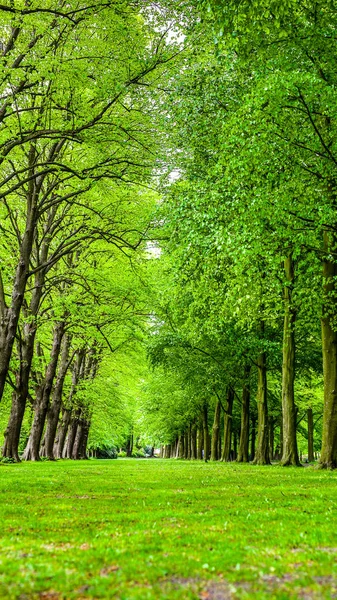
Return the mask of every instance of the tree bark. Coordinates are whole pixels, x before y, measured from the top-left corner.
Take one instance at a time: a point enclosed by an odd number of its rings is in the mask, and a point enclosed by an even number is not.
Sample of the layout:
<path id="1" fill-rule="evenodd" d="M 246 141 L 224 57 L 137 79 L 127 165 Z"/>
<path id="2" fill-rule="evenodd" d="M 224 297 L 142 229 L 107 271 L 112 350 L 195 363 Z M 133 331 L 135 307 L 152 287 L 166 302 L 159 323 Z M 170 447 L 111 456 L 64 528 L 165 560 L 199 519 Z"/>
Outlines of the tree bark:
<path id="1" fill-rule="evenodd" d="M 222 461 L 226 462 L 230 461 L 231 457 L 230 453 L 231 449 L 232 425 L 232 415 L 234 399 L 234 389 L 230 386 L 227 390 L 226 411 L 224 417 L 224 426 L 223 449 L 221 459 Z"/>
<path id="2" fill-rule="evenodd" d="M 323 261 L 323 270 L 324 292 L 323 315 L 321 323 L 322 333 L 323 366 L 324 386 L 324 404 L 322 438 L 322 446 L 320 460 L 320 466 L 323 468 L 330 468 L 335 469 L 337 466 L 337 332 L 332 324 L 337 289 L 336 281 L 337 273 L 337 263 L 331 258 L 329 253 L 336 250 L 336 241 L 335 236 L 326 231 L 324 233 L 324 248 L 326 255 Z"/>
<path id="3" fill-rule="evenodd" d="M 70 422 L 68 432 L 67 442 L 65 452 L 65 457 L 71 459 L 73 454 L 73 449 L 76 437 L 77 429 L 81 413 L 81 409 L 77 408 L 73 416 L 70 420 Z"/>
<path id="4" fill-rule="evenodd" d="M 221 405 L 219 399 L 216 403 L 215 408 L 214 419 L 212 431 L 211 448 L 211 460 L 216 462 L 219 458 L 218 451 L 218 443 L 220 431 L 220 427 Z"/>
<path id="5" fill-rule="evenodd" d="M 10 416 L 7 428 L 5 432 L 5 441 L 2 453 L 4 457 L 12 459 L 17 462 L 20 462 L 19 451 L 20 432 L 25 410 L 25 406 L 18 401 L 18 395 L 15 390 L 12 395 L 12 400 Z"/>
<path id="6" fill-rule="evenodd" d="M 268 436 L 269 444 L 269 455 L 270 461 L 274 461 L 274 418 L 270 416 L 269 417 L 269 432 Z"/>
<path id="7" fill-rule="evenodd" d="M 60 412 L 62 404 L 62 397 L 64 381 L 69 367 L 69 361 L 70 337 L 66 334 L 63 339 L 63 346 L 61 354 L 61 359 L 56 381 L 55 387 L 52 394 L 52 402 L 47 413 L 47 423 L 45 437 L 45 455 L 51 460 L 55 460 L 54 451 L 54 444 Z"/>
<path id="8" fill-rule="evenodd" d="M 238 430 L 234 429 L 233 434 L 233 460 L 236 460 L 237 458 L 237 442 L 238 438 L 237 431 Z"/>
<path id="9" fill-rule="evenodd" d="M 90 427 L 91 423 L 88 421 L 84 421 L 84 425 L 83 427 L 84 429 L 80 451 L 80 459 L 85 460 L 89 459 L 88 458 L 87 453 L 87 446 L 89 435 Z"/>
<path id="10" fill-rule="evenodd" d="M 191 427 L 191 459 L 194 460 L 197 458 L 197 430 L 196 425 L 194 422 Z"/>
<path id="11" fill-rule="evenodd" d="M 244 368 L 244 381 L 242 395 L 241 420 L 241 426 L 239 448 L 237 462 L 243 462 L 247 463 L 249 460 L 249 422 L 250 400 L 250 384 L 249 380 L 250 376 L 251 366 L 250 364 L 246 364 Z"/>
<path id="12" fill-rule="evenodd" d="M 18 447 L 22 423 L 26 406 L 29 390 L 29 382 L 31 374 L 31 368 L 34 351 L 35 340 L 37 329 L 37 318 L 44 289 L 46 273 L 46 268 L 42 268 L 36 272 L 34 280 L 34 287 L 32 291 L 29 307 L 24 310 L 25 321 L 22 330 L 22 335 L 18 344 L 19 350 L 19 367 L 16 371 L 15 377 L 16 383 L 16 389 L 13 395 L 12 408 L 7 429 L 8 435 L 8 439 L 6 439 L 3 451 L 4 456 L 18 460 Z M 46 263 L 51 240 L 46 236 L 38 254 L 38 265 Z M 47 218 L 45 227 L 47 230 L 54 216 L 54 210 Z"/>
<path id="13" fill-rule="evenodd" d="M 190 460 L 191 458 L 191 425 L 189 425 L 187 431 L 187 441 L 188 445 L 187 452 L 187 459 Z"/>
<path id="14" fill-rule="evenodd" d="M 198 434 L 197 457 L 199 461 L 203 459 L 203 450 L 204 446 L 203 433 L 203 428 L 202 423 L 199 423 Z"/>
<path id="15" fill-rule="evenodd" d="M 185 458 L 184 457 L 184 437 L 185 436 L 181 435 L 179 437 L 179 456 L 177 456 L 181 459 Z"/>
<path id="16" fill-rule="evenodd" d="M 210 447 L 209 439 L 208 418 L 208 414 L 207 405 L 205 404 L 203 408 L 203 433 L 204 451 L 204 455 L 203 457 L 205 461 L 208 461 L 209 457 L 209 453 Z"/>
<path id="17" fill-rule="evenodd" d="M 284 291 L 284 322 L 283 345 L 282 382 L 282 407 L 283 429 L 283 453 L 281 461 L 281 465 L 286 466 L 300 466 L 298 454 L 296 434 L 296 409 L 294 397 L 295 363 L 295 331 L 296 313 L 292 304 L 292 295 L 294 279 L 294 268 L 292 256 L 290 254 L 284 261 L 285 276 L 287 284 Z"/>
<path id="18" fill-rule="evenodd" d="M 54 445 L 54 456 L 59 459 L 63 458 L 63 453 L 69 425 L 70 421 L 71 414 L 71 410 L 63 408 L 62 420 L 59 426 L 57 434 L 57 438 Z"/>
<path id="19" fill-rule="evenodd" d="M 222 453 L 222 446 L 221 429 L 221 413 L 220 415 L 220 425 L 219 429 L 218 444 L 218 459 L 220 460 Z"/>
<path id="20" fill-rule="evenodd" d="M 188 434 L 187 429 L 184 434 L 184 459 L 187 460 L 188 458 L 188 442 L 189 442 L 188 438 Z"/>
<path id="21" fill-rule="evenodd" d="M 0 301 L 1 307 L 0 314 L 0 402 L 3 394 L 11 358 L 21 310 L 24 298 L 29 271 L 37 216 L 37 201 L 38 191 L 34 177 L 28 185 L 27 196 L 27 212 L 25 228 L 20 247 L 19 261 L 16 268 L 10 306 L 6 306 L 3 293 L 2 278 L 0 283 L 1 287 Z M 29 173 L 32 174 L 34 168 L 36 152 L 34 146 L 31 146 L 28 159 Z"/>
<path id="22" fill-rule="evenodd" d="M 58 322 L 54 327 L 53 342 L 49 364 L 48 364 L 44 380 L 39 387 L 34 409 L 34 416 L 31 430 L 27 446 L 24 453 L 24 460 L 38 461 L 40 458 L 39 453 L 40 445 L 51 394 L 53 383 L 55 377 L 59 355 L 60 354 L 61 344 L 65 328 L 65 322 Z"/>
<path id="23" fill-rule="evenodd" d="M 254 461 L 255 456 L 256 438 L 256 421 L 255 417 L 252 417 L 251 422 L 251 449 L 250 460 L 253 461 Z"/>
<path id="24" fill-rule="evenodd" d="M 76 430 L 76 434 L 72 450 L 72 453 L 71 458 L 74 460 L 78 460 L 81 458 L 81 454 L 82 448 L 85 432 L 85 422 L 83 419 L 79 419 L 77 428 Z"/>
<path id="25" fill-rule="evenodd" d="M 308 462 L 314 462 L 314 430 L 313 417 L 313 413 L 312 408 L 308 408 L 307 412 L 308 434 Z"/>
<path id="26" fill-rule="evenodd" d="M 258 413 L 257 447 L 255 453 L 254 464 L 261 465 L 269 465 L 270 463 L 269 457 L 268 436 L 268 416 L 267 393 L 267 379 L 266 356 L 266 352 L 261 352 L 257 359 L 258 377 L 257 401 Z"/>

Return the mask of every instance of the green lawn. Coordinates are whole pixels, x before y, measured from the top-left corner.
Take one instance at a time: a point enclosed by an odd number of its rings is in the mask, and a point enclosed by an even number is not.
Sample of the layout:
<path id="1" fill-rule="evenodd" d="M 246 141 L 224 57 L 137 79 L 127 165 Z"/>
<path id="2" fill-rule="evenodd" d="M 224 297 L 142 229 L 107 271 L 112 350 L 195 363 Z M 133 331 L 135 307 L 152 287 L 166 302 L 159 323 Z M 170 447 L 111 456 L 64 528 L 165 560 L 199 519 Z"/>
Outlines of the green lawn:
<path id="1" fill-rule="evenodd" d="M 227 600 L 231 598 L 337 598 L 337 474 L 308 468 L 292 469 L 225 464 L 180 462 L 172 460 L 118 460 L 112 461 L 63 462 L 34 464 L 0 465 L 1 521 L 0 566 L 0 598 L 60 600 L 74 598 L 114 598 L 122 600 L 175 599 Z"/>

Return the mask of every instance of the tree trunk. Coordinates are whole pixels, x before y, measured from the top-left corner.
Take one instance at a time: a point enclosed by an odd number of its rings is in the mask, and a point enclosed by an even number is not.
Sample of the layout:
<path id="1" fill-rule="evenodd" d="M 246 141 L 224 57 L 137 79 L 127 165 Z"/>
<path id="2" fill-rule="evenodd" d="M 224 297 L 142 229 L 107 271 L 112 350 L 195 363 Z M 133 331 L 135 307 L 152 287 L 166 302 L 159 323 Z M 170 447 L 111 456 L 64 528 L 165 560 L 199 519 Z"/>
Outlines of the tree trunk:
<path id="1" fill-rule="evenodd" d="M 312 408 L 308 408 L 307 412 L 308 434 L 308 462 L 314 462 L 314 430 L 313 417 L 313 413 Z"/>
<path id="2" fill-rule="evenodd" d="M 77 429 L 81 412 L 81 410 L 80 409 L 76 409 L 74 416 L 71 418 L 68 432 L 67 443 L 65 451 L 65 457 L 71 459 L 73 454 L 73 449 L 76 437 Z"/>
<path id="3" fill-rule="evenodd" d="M 207 406 L 205 403 L 203 410 L 203 433 L 204 451 L 204 455 L 203 457 L 205 461 L 208 461 L 209 457 L 209 451 L 210 445 L 209 440 L 208 419 L 208 413 Z"/>
<path id="4" fill-rule="evenodd" d="M 84 429 L 83 433 L 82 442 L 79 454 L 81 460 L 86 460 L 88 459 L 87 452 L 87 445 L 89 436 L 90 426 L 90 421 L 85 421 L 84 424 L 83 429 Z"/>
<path id="5" fill-rule="evenodd" d="M 295 362 L 295 331 L 296 313 L 292 304 L 292 294 L 294 278 L 294 268 L 292 256 L 290 255 L 285 259 L 284 264 L 286 280 L 286 286 L 284 292 L 285 307 L 284 312 L 283 354 L 282 373 L 282 407 L 283 429 L 283 453 L 281 461 L 281 465 L 286 466 L 300 466 L 298 454 L 296 435 L 296 410 L 294 398 Z"/>
<path id="6" fill-rule="evenodd" d="M 246 364 L 244 368 L 244 381 L 242 395 L 241 420 L 241 426 L 239 448 L 237 462 L 243 462 L 247 463 L 249 460 L 249 421 L 250 399 L 250 385 L 249 380 L 251 368 L 250 364 Z"/>
<path id="7" fill-rule="evenodd" d="M 21 427 L 24 415 L 25 407 L 18 400 L 18 394 L 13 391 L 12 397 L 11 412 L 7 428 L 5 432 L 5 441 L 3 449 L 3 457 L 10 458 L 17 462 L 20 462 L 19 451 L 19 446 Z"/>
<path id="8" fill-rule="evenodd" d="M 270 461 L 274 460 L 274 419 L 273 417 L 269 417 L 269 432 L 268 436 L 269 442 L 269 455 Z"/>
<path id="9" fill-rule="evenodd" d="M 204 446 L 203 433 L 203 427 L 202 423 L 199 423 L 198 433 L 198 437 L 197 456 L 198 460 L 202 460 L 203 458 L 203 450 Z"/>
<path id="10" fill-rule="evenodd" d="M 71 410 L 63 408 L 62 422 L 59 425 L 57 436 L 57 440 L 55 440 L 54 456 L 60 459 L 63 457 L 63 453 L 69 425 L 70 421 L 71 414 Z"/>
<path id="11" fill-rule="evenodd" d="M 27 446 L 24 453 L 24 460 L 38 461 L 40 459 L 39 452 L 41 440 L 48 408 L 52 387 L 56 372 L 58 360 L 60 352 L 62 339 L 65 327 L 65 322 L 59 322 L 54 326 L 53 342 L 49 364 L 48 364 L 44 380 L 39 387 L 38 393 L 36 398 L 33 422 Z"/>
<path id="12" fill-rule="evenodd" d="M 182 435 L 180 435 L 179 440 L 179 458 L 182 459 L 184 458 L 184 436 Z"/>
<path id="13" fill-rule="evenodd" d="M 197 430 L 196 425 L 194 422 L 191 427 L 191 459 L 194 460 L 197 458 Z"/>
<path id="14" fill-rule="evenodd" d="M 189 425 L 187 431 L 187 441 L 188 445 L 187 452 L 187 459 L 190 460 L 191 458 L 191 425 Z"/>
<path id="15" fill-rule="evenodd" d="M 256 421 L 255 417 L 252 417 L 251 422 L 252 423 L 251 428 L 251 449 L 250 460 L 253 461 L 254 461 L 255 456 L 256 436 Z"/>
<path id="16" fill-rule="evenodd" d="M 3 456 L 7 458 L 11 458 L 18 462 L 19 458 L 18 450 L 20 435 L 29 389 L 29 378 L 34 350 L 34 344 L 36 328 L 36 323 L 29 322 L 23 326 L 22 340 L 20 340 L 18 353 L 19 367 L 16 372 L 15 378 L 16 382 L 16 389 L 12 395 L 12 402 L 10 415 L 5 435 L 5 443 L 3 449 Z"/>
<path id="17" fill-rule="evenodd" d="M 70 339 L 66 334 L 63 339 L 63 345 L 60 364 L 57 376 L 55 387 L 52 394 L 52 402 L 47 413 L 47 423 L 45 437 L 45 455 L 51 460 L 55 460 L 54 451 L 54 444 L 62 401 L 63 386 L 69 365 L 68 361 L 69 357 Z"/>
<path id="18" fill-rule="evenodd" d="M 218 451 L 218 442 L 220 430 L 220 426 L 221 406 L 219 399 L 216 403 L 215 407 L 214 420 L 212 429 L 211 448 L 211 460 L 216 462 L 219 458 Z"/>
<path id="19" fill-rule="evenodd" d="M 2 398 L 3 394 L 11 358 L 21 310 L 24 298 L 30 265 L 30 259 L 32 251 L 36 221 L 36 192 L 34 179 L 28 186 L 28 201 L 29 209 L 27 212 L 25 231 L 22 238 L 20 249 L 20 257 L 16 268 L 10 306 L 6 307 L 2 279 L 0 274 L 0 401 Z M 32 169 L 35 162 L 35 150 L 32 146 L 29 155 L 29 165 Z"/>
<path id="20" fill-rule="evenodd" d="M 220 423 L 219 428 L 218 445 L 218 460 L 220 460 L 222 453 L 222 447 L 221 430 L 221 413 L 220 415 Z"/>
<path id="21" fill-rule="evenodd" d="M 233 460 L 236 460 L 237 458 L 237 440 L 238 438 L 237 431 L 238 430 L 234 429 L 233 434 Z"/>
<path id="22" fill-rule="evenodd" d="M 230 456 L 231 446 L 232 424 L 232 415 L 234 399 L 234 389 L 230 386 L 227 391 L 226 411 L 224 417 L 224 438 L 223 449 L 221 459 L 222 461 L 226 462 L 230 461 L 231 455 Z"/>
<path id="23" fill-rule="evenodd" d="M 262 352 L 258 357 L 257 361 L 258 373 L 257 405 L 258 409 L 258 420 L 257 443 L 254 460 L 254 464 L 261 465 L 266 465 L 270 464 L 269 456 L 268 437 L 268 416 L 267 393 L 267 380 L 266 357 L 266 353 Z"/>
<path id="24" fill-rule="evenodd" d="M 333 329 L 332 322 L 335 311 L 334 309 L 336 301 L 336 287 L 337 265 L 336 261 L 330 259 L 329 252 L 336 252 L 336 242 L 335 235 L 325 231 L 324 234 L 324 248 L 326 255 L 323 262 L 324 298 L 322 324 L 323 375 L 324 377 L 324 404 L 322 438 L 322 446 L 320 460 L 320 466 L 324 468 L 337 468 L 337 331 Z"/>
<path id="25" fill-rule="evenodd" d="M 72 453 L 71 458 L 74 460 L 79 460 L 81 457 L 82 444 L 83 442 L 85 431 L 85 422 L 83 419 L 79 419 L 77 428 L 76 430 L 76 434 L 72 450 Z"/>
<path id="26" fill-rule="evenodd" d="M 188 434 L 187 429 L 184 434 L 184 459 L 187 460 L 188 456 Z"/>
<path id="27" fill-rule="evenodd" d="M 37 318 L 44 289 L 46 270 L 41 268 L 35 275 L 34 284 L 29 305 L 24 311 L 24 315 L 26 320 L 23 325 L 22 332 L 18 346 L 18 352 L 19 366 L 16 371 L 15 377 L 16 383 L 16 389 L 13 395 L 12 408 L 7 429 L 9 435 L 8 444 L 6 439 L 3 451 L 4 456 L 18 460 L 18 447 L 20 436 L 21 428 L 29 392 L 29 384 L 31 373 L 31 367 L 34 354 L 34 349 L 37 326 Z M 50 240 L 47 236 L 40 249 L 40 263 L 46 262 L 48 255 L 48 251 L 50 244 Z"/>

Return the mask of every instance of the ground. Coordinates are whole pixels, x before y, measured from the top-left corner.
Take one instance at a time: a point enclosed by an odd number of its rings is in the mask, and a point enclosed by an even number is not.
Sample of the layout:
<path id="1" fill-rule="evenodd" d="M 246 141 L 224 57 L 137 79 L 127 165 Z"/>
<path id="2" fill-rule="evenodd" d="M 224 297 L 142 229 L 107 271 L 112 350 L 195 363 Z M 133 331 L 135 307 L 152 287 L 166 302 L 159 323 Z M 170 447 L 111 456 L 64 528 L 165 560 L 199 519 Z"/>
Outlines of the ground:
<path id="1" fill-rule="evenodd" d="M 337 598 L 337 474 L 308 467 L 303 469 L 215 463 L 186 462 L 154 459 L 120 459 L 108 461 L 93 460 L 82 462 L 67 461 L 0 465 L 0 515 L 1 529 L 0 552 L 0 598 L 21 600 L 42 599 L 47 600 L 105 598 L 120 600 L 196 599 L 207 600 L 285 598 Z"/>

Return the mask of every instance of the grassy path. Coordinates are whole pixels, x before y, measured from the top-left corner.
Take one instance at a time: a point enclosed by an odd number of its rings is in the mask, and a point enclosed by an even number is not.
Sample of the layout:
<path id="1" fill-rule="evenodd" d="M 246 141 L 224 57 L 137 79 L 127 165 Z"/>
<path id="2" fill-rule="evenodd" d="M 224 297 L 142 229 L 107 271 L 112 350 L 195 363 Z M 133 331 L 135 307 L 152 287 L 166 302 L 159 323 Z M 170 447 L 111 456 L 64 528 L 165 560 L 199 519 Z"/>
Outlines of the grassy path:
<path id="1" fill-rule="evenodd" d="M 155 460 L 117 460 L 113 461 L 63 462 L 34 464 L 0 465 L 1 530 L 0 551 L 0 597 L 8 600 L 114 598 L 121 600 L 195 599 L 208 600 L 228 600 L 232 598 L 337 598 L 337 474 L 311 469 L 283 469 L 279 467 L 258 467 L 230 464 L 210 464 Z"/>

